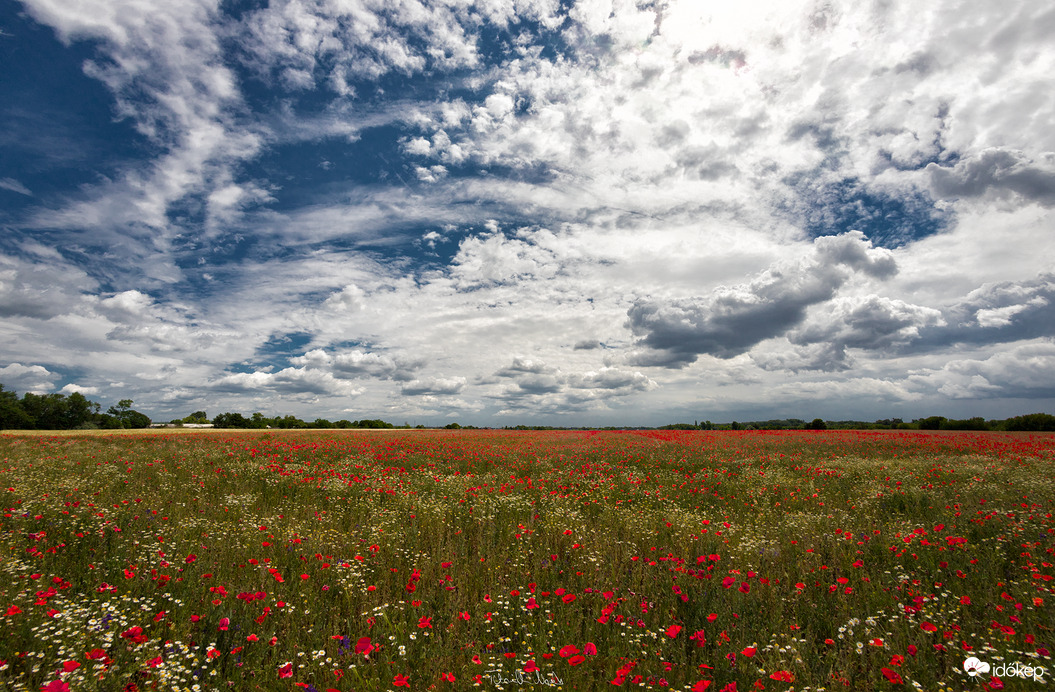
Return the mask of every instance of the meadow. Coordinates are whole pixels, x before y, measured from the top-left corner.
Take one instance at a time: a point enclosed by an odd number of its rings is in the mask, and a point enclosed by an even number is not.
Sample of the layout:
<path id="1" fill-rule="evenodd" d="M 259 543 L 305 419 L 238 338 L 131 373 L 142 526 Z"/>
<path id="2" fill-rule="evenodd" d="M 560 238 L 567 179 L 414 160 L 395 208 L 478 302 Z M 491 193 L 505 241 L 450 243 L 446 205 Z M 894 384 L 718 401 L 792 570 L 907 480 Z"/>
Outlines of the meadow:
<path id="1" fill-rule="evenodd" d="M 1055 434 L 883 432 L 721 431 L 536 432 L 400 430 L 158 433 L 4 434 L 0 444 L 0 688 L 14 690 L 315 690 L 631 689 L 713 691 L 1043 689 L 1055 676 L 1050 650 L 1055 646 Z"/>

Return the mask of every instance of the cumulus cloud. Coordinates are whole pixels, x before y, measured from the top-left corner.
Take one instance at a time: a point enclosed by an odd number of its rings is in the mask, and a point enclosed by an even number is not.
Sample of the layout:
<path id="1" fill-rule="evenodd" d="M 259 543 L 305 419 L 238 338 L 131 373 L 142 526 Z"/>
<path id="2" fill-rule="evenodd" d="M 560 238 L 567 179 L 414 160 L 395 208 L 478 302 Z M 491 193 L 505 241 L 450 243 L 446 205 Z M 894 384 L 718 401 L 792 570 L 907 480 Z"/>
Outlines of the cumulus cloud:
<path id="1" fill-rule="evenodd" d="M 854 364 L 846 349 L 856 349 L 877 357 L 892 356 L 903 347 L 919 338 L 921 329 L 945 323 L 939 310 L 872 294 L 861 297 L 836 298 L 816 311 L 798 328 L 787 333 L 788 340 L 799 348 L 789 353 L 768 353 L 756 355 L 753 359 L 764 369 L 801 370 L 847 370 Z"/>
<path id="2" fill-rule="evenodd" d="M 49 257 L 46 263 L 36 258 L 30 259 L 0 254 L 0 317 L 9 318 L 21 317 L 45 320 L 80 309 L 84 292 L 96 288 L 96 282 L 89 277 L 85 271 L 65 261 L 60 257 Z"/>
<path id="3" fill-rule="evenodd" d="M 507 380 L 512 381 L 491 397 L 501 401 L 509 410 L 536 409 L 554 411 L 561 407 L 576 408 L 605 408 L 607 401 L 637 393 L 650 391 L 659 387 L 656 382 L 642 373 L 609 366 L 582 372 L 568 372 L 539 360 L 516 357 L 509 366 L 499 369 L 494 374 L 498 381 Z"/>
<path id="4" fill-rule="evenodd" d="M 401 389 L 402 394 L 406 396 L 435 395 L 455 395 L 461 393 L 466 385 L 466 377 L 434 377 L 412 380 L 404 384 Z"/>
<path id="5" fill-rule="evenodd" d="M 362 389 L 334 377 L 331 373 L 311 368 L 298 368 L 290 367 L 274 372 L 257 371 L 244 373 L 232 373 L 218 378 L 208 384 L 208 388 L 216 392 L 239 393 L 276 393 L 288 395 L 315 396 L 355 396 L 361 393 Z"/>
<path id="6" fill-rule="evenodd" d="M 1048 341 L 1018 345 L 985 358 L 959 358 L 951 360 L 938 370 L 913 372 L 909 380 L 914 388 L 920 391 L 934 391 L 950 399 L 1039 399 L 1055 397 L 1055 344 Z"/>
<path id="7" fill-rule="evenodd" d="M 972 291 L 962 299 L 944 309 L 942 323 L 922 331 L 915 348 L 932 350 L 960 344 L 973 345 L 1004 343 L 1043 337 L 1055 336 L 1055 274 L 1045 272 L 1033 279 L 988 283 Z"/>
<path id="8" fill-rule="evenodd" d="M 931 190 L 937 196 L 943 198 L 975 198 L 984 197 L 1005 198 L 1011 195 L 1048 207 L 1055 206 L 1055 153 L 1046 152 L 1036 161 L 1023 152 L 997 148 L 989 148 L 946 167 L 931 162 L 926 168 Z"/>
<path id="9" fill-rule="evenodd" d="M 98 387 L 94 386 L 84 386 L 72 383 L 70 383 L 61 388 L 60 393 L 67 395 L 78 393 L 89 396 L 94 396 L 100 394 L 102 390 Z"/>
<path id="10" fill-rule="evenodd" d="M 876 249 L 857 231 L 836 236 L 819 238 L 814 241 L 812 253 L 795 264 L 772 267 L 747 284 L 719 288 L 706 298 L 695 300 L 674 300 L 664 303 L 651 299 L 638 299 L 627 312 L 629 328 L 639 339 L 635 346 L 646 350 L 635 357 L 635 363 L 678 368 L 693 363 L 700 354 L 729 358 L 746 352 L 763 340 L 782 335 L 803 322 L 809 307 L 832 299 L 838 289 L 856 273 L 880 279 L 891 277 L 898 270 L 890 251 Z"/>
<path id="11" fill-rule="evenodd" d="M 353 379 L 366 377 L 399 380 L 411 380 L 413 373 L 425 365 L 423 360 L 409 360 L 384 354 L 355 349 L 331 353 L 320 349 L 314 349 L 298 357 L 291 358 L 290 362 L 295 365 L 327 370 L 339 379 Z"/>
<path id="12" fill-rule="evenodd" d="M 6 389 L 23 392 L 44 393 L 52 391 L 54 387 L 54 381 L 59 378 L 58 374 L 50 371 L 45 367 L 38 365 L 25 365 L 21 363 L 15 362 L 0 368 L 0 381 Z"/>

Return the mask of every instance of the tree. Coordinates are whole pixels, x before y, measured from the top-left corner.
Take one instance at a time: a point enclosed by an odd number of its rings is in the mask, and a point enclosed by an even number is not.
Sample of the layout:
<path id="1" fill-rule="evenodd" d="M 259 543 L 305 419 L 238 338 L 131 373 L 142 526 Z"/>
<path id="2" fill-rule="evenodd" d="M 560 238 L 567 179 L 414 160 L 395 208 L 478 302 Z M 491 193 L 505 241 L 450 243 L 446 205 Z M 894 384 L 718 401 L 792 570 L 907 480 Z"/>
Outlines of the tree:
<path id="1" fill-rule="evenodd" d="M 1009 431 L 1055 431 L 1055 416 L 1043 413 L 1034 413 L 1008 419 L 1005 421 L 1004 428 Z"/>
<path id="2" fill-rule="evenodd" d="M 808 425 L 807 423 L 806 429 L 811 430 L 826 430 L 827 426 L 824 420 L 819 418 L 814 418 Z"/>
<path id="3" fill-rule="evenodd" d="M 109 407 L 102 421 L 103 427 L 116 429 L 139 428 L 149 427 L 151 420 L 146 415 L 132 409 L 133 401 L 130 399 L 122 399 L 114 406 Z"/>
<path id="4" fill-rule="evenodd" d="M 212 422 L 215 428 L 246 428 L 250 427 L 250 421 L 245 418 L 241 413 L 223 413 L 217 415 Z"/>
<path id="5" fill-rule="evenodd" d="M 24 409 L 19 401 L 15 392 L 5 390 L 0 383 L 0 429 L 28 429 L 34 427 L 34 420 Z"/>
<path id="6" fill-rule="evenodd" d="M 89 424 L 98 413 L 100 406 L 98 403 L 90 401 L 79 392 L 74 392 L 67 397 L 63 425 L 64 429 L 72 429 L 84 427 Z"/>

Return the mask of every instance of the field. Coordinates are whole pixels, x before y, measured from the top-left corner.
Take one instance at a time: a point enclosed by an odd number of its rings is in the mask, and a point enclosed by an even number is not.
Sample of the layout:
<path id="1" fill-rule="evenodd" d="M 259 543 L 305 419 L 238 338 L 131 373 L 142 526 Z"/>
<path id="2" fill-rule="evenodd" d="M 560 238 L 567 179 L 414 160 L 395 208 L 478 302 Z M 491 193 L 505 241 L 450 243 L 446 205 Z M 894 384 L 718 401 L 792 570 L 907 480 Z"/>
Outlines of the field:
<path id="1" fill-rule="evenodd" d="M 561 689 L 732 690 L 1041 689 L 1055 677 L 1050 651 L 1055 645 L 1055 435 L 889 432 L 513 432 L 437 431 L 81 434 L 0 435 L 0 687 L 12 690 L 364 690 Z"/>

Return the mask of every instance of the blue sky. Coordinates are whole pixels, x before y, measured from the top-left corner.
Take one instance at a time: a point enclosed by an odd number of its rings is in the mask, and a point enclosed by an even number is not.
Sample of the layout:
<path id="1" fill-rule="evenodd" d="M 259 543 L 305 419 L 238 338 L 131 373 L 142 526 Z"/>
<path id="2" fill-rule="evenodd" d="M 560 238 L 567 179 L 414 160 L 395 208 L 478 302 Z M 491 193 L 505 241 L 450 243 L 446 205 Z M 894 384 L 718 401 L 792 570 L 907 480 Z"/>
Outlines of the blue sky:
<path id="1" fill-rule="evenodd" d="M 1055 99 L 1055 10 L 1046 2 L 705 2 L 608 0 L 292 0 L 269 2 L 98 0 L 21 0 L 0 4 L 0 384 L 17 391 L 82 393 L 108 404 L 127 397 L 155 420 L 226 411 L 435 424 L 647 425 L 694 420 L 1008 416 L 1055 409 Z"/>

